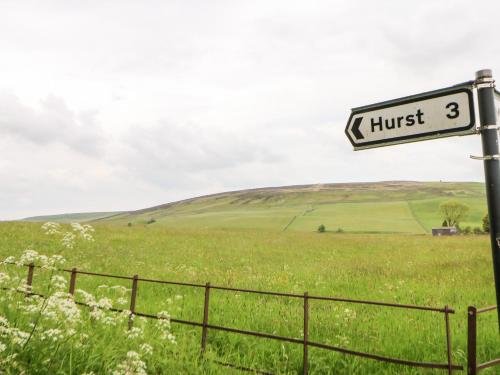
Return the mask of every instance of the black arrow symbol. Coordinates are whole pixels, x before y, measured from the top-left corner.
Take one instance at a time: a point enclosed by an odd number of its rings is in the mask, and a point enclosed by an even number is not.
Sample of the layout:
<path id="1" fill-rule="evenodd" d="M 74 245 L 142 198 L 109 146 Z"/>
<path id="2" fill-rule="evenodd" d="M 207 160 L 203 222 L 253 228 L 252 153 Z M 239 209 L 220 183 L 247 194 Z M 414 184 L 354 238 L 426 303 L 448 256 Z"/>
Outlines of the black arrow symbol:
<path id="1" fill-rule="evenodd" d="M 356 118 L 352 127 L 352 129 L 351 129 L 353 134 L 357 140 L 364 139 L 364 137 L 362 133 L 360 132 L 359 128 L 361 124 L 363 117 L 360 117 Z"/>

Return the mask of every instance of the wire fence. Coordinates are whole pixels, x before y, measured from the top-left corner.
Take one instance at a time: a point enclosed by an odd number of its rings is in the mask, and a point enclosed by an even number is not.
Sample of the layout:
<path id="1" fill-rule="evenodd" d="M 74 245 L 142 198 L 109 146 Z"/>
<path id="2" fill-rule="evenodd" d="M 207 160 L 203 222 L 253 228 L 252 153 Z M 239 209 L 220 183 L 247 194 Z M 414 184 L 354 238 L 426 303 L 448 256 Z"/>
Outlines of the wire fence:
<path id="1" fill-rule="evenodd" d="M 480 371 L 500 364 L 500 358 L 490 360 L 486 362 L 482 363 L 478 363 L 477 358 L 477 321 L 478 315 L 489 312 L 497 310 L 497 306 L 491 306 L 483 308 L 477 308 L 473 306 L 468 306 L 468 344 L 467 348 L 468 362 L 468 375 L 475 375 L 480 372 Z"/>
<path id="2" fill-rule="evenodd" d="M 309 370 L 309 348 L 317 348 L 386 363 L 417 368 L 435 369 L 446 371 L 451 374 L 455 371 L 464 370 L 463 366 L 453 363 L 452 358 L 450 320 L 450 314 L 456 313 L 453 309 L 447 306 L 441 308 L 415 305 L 390 303 L 375 301 L 309 295 L 308 292 L 301 294 L 245 289 L 211 285 L 210 283 L 202 284 L 142 278 L 137 275 L 132 276 L 125 276 L 85 271 L 74 268 L 58 270 L 70 274 L 69 293 L 74 296 L 78 275 L 85 275 L 126 280 L 131 282 L 130 310 L 115 308 L 109 309 L 116 312 L 131 311 L 127 327 L 132 328 L 135 316 L 158 320 L 158 316 L 136 310 L 139 283 L 152 283 L 190 287 L 204 290 L 203 307 L 203 314 L 200 321 L 196 321 L 173 318 L 169 318 L 172 323 L 201 328 L 201 339 L 200 348 L 202 356 L 206 351 L 210 330 L 225 332 L 296 344 L 302 346 L 302 374 L 307 375 Z M 446 336 L 446 363 L 425 362 L 391 357 L 383 355 L 363 352 L 319 342 L 311 341 L 309 337 L 310 313 L 309 302 L 313 300 L 347 303 L 376 306 L 388 308 L 416 310 L 443 314 L 444 332 Z M 302 310 L 303 338 L 289 337 L 273 334 L 211 324 L 209 320 L 210 314 L 210 296 L 212 290 L 244 293 L 291 298 L 302 300 Z M 34 271 L 40 266 L 27 264 L 28 272 L 26 282 L 28 289 L 25 293 L 31 295 L 46 296 L 32 291 Z M 243 371 L 249 371 L 264 374 L 272 374 L 263 370 L 255 369 L 219 361 L 214 361 L 219 364 Z M 474 361 L 474 368 L 478 370 L 500 363 L 500 359 L 477 366 Z M 472 316 L 469 309 L 469 339 L 471 339 L 471 316 L 474 317 L 474 330 L 476 313 L 484 312 L 478 309 Z M 476 372 L 470 372 L 471 364 L 471 347 L 469 342 L 469 374 L 476 374 Z M 87 303 L 75 301 L 77 305 L 90 307 Z"/>

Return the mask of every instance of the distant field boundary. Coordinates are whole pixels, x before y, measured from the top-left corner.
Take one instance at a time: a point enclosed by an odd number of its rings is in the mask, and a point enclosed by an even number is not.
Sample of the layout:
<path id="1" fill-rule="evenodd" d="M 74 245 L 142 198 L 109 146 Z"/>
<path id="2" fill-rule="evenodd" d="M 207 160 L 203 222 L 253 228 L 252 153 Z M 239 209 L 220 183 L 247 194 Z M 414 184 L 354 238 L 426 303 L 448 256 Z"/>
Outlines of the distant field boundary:
<path id="1" fill-rule="evenodd" d="M 407 203 L 412 216 L 413 216 L 414 219 L 420 226 L 424 231 L 424 233 L 429 233 L 429 231 L 418 217 L 415 212 L 411 201 L 409 200 L 408 199 Z"/>
<path id="2" fill-rule="evenodd" d="M 282 230 L 283 232 L 287 230 L 290 225 L 296 220 L 297 216 L 293 216 L 292 218 L 286 225 Z"/>
<path id="3" fill-rule="evenodd" d="M 134 322 L 134 316 L 138 316 L 153 319 L 160 319 L 155 315 L 143 313 L 136 310 L 137 294 L 139 282 L 184 286 L 204 289 L 203 312 L 202 321 L 198 322 L 171 318 L 170 322 L 201 328 L 201 355 L 206 351 L 209 330 L 213 330 L 274 340 L 301 345 L 303 349 L 303 374 L 308 375 L 309 356 L 308 348 L 313 347 L 382 362 L 411 367 L 444 370 L 451 374 L 455 371 L 462 371 L 463 366 L 452 363 L 451 335 L 449 315 L 456 311 L 447 306 L 443 308 L 352 299 L 335 297 L 317 296 L 310 295 L 306 292 L 301 294 L 245 289 L 211 285 L 209 282 L 205 284 L 191 283 L 142 278 L 137 275 L 131 276 L 125 276 L 84 271 L 74 268 L 70 269 L 57 269 L 70 274 L 68 294 L 74 296 L 78 274 L 98 277 L 111 278 L 131 281 L 131 293 L 129 310 L 114 308 L 109 309 L 115 312 L 130 311 L 128 326 L 130 330 Z M 371 353 L 366 353 L 327 344 L 310 341 L 308 337 L 309 333 L 309 300 L 318 300 L 330 302 L 340 302 L 375 306 L 391 308 L 408 309 L 444 314 L 447 363 L 423 362 L 390 357 Z M 219 290 L 231 292 L 238 292 L 288 298 L 303 299 L 303 338 L 279 336 L 272 334 L 239 329 L 235 328 L 209 324 L 210 290 Z M 26 283 L 27 289 L 18 291 L 27 295 L 25 296 L 36 295 L 42 297 L 46 296 L 32 291 L 34 273 L 36 268 L 42 268 L 33 264 L 23 264 L 28 269 Z M 268 372 L 249 368 L 233 364 L 216 361 L 217 364 L 234 368 L 243 371 L 247 371 L 265 374 L 272 374 Z M 492 364 L 485 364 L 477 366 L 478 370 L 500 363 L 500 358 Z M 92 307 L 87 304 L 79 301 L 74 302 L 81 306 Z M 15 263 L 2 262 L 6 264 L 15 265 Z"/>

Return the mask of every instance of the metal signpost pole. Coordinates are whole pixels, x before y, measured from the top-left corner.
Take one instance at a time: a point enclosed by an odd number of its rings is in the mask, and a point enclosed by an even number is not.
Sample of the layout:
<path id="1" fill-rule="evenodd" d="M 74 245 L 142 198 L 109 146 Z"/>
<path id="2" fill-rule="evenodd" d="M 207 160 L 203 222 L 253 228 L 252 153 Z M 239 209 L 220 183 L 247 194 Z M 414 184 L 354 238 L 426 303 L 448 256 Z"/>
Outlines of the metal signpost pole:
<path id="1" fill-rule="evenodd" d="M 500 213 L 500 181 L 499 140 L 498 133 L 497 116 L 494 93 L 494 82 L 491 70 L 486 69 L 476 72 L 476 83 L 478 94 L 478 103 L 480 119 L 480 127 L 482 143 L 485 177 L 486 190 L 490 228 L 490 234 L 492 253 L 497 306 L 500 302 L 500 219 L 498 216 Z M 500 329 L 500 309 L 498 309 L 499 327 Z"/>

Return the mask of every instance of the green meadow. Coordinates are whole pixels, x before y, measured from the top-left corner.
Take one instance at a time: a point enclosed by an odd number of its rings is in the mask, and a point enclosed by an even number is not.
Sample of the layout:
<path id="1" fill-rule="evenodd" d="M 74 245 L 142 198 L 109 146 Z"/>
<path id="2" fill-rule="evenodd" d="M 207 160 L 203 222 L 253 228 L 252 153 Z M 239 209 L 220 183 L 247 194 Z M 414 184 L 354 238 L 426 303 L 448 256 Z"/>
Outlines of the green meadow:
<path id="1" fill-rule="evenodd" d="M 95 222 L 95 242 L 81 242 L 73 249 L 63 249 L 58 240 L 44 234 L 39 223 L 12 222 L 0 224 L 0 256 L 18 255 L 27 247 L 45 254 L 63 254 L 67 259 L 66 267 L 97 272 L 188 282 L 255 289 L 363 299 L 440 307 L 448 305 L 457 311 L 451 317 L 453 362 L 465 365 L 466 351 L 466 310 L 468 305 L 487 306 L 495 303 L 491 258 L 488 236 L 477 235 L 436 238 L 425 234 L 391 233 L 319 233 L 298 228 L 315 228 L 319 222 L 326 222 L 330 214 L 342 215 L 345 203 L 339 203 L 336 211 L 333 204 L 318 208 L 316 221 L 299 220 L 296 230 L 278 230 L 286 217 L 271 219 L 262 212 L 262 227 L 267 223 L 274 225 L 263 229 L 238 229 L 233 221 L 227 220 L 228 228 L 214 228 L 209 225 L 214 217 L 200 211 L 204 225 L 166 225 L 171 219 L 166 217 L 148 225 L 137 220 L 129 227 L 128 221 Z M 310 340 L 360 351 L 413 360 L 445 363 L 447 355 L 443 314 L 336 302 L 310 301 Z M 223 332 L 209 331 L 206 361 L 199 356 L 200 329 L 171 323 L 178 344 L 161 346 L 153 333 L 144 332 L 144 340 L 156 343 L 154 355 L 145 359 L 150 373 L 199 374 L 232 374 L 238 371 L 214 364 L 217 360 L 280 374 L 294 374 L 302 372 L 302 346 Z M 209 323 L 298 338 L 302 338 L 302 300 L 211 290 Z M 90 327 L 89 334 L 96 334 L 100 342 L 84 353 L 59 346 L 56 355 L 51 355 L 51 366 L 42 365 L 44 360 L 30 357 L 32 373 L 112 373 L 108 366 L 130 346 L 129 342 Z M 172 317 L 201 322 L 203 314 L 203 290 L 179 286 L 165 286 L 139 282 L 137 310 L 153 314 L 167 309 Z M 309 358 L 311 374 L 412 374 L 445 372 L 403 367 L 311 348 Z M 432 198 L 425 198 L 419 205 L 395 203 L 381 215 L 376 203 L 353 203 L 366 217 L 358 218 L 372 230 L 391 231 L 370 216 L 408 218 L 413 212 L 428 212 Z M 479 361 L 500 357 L 498 330 L 495 312 L 479 317 Z M 99 285 L 122 285 L 129 288 L 131 282 L 78 275 L 77 287 L 99 295 Z M 420 215 L 420 227 L 413 221 L 387 218 L 386 225 L 397 225 L 400 232 L 423 232 L 422 226 L 430 225 L 431 218 Z M 331 223 L 340 223 L 347 230 L 358 231 L 361 224 L 345 213 L 344 220 L 331 218 Z M 34 280 L 35 291 L 43 289 L 46 271 L 36 270 Z M 7 272 L 13 268 L 24 277 L 27 270 L 5 265 Z M 255 211 L 247 222 L 258 223 Z M 371 214 L 367 214 L 359 206 L 369 208 Z"/>

